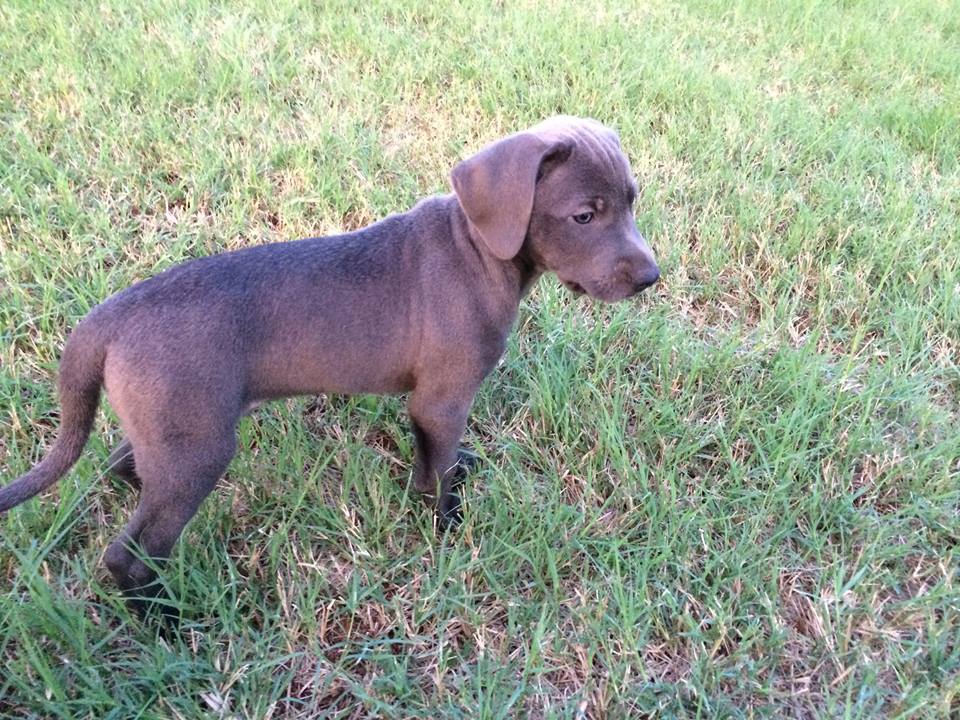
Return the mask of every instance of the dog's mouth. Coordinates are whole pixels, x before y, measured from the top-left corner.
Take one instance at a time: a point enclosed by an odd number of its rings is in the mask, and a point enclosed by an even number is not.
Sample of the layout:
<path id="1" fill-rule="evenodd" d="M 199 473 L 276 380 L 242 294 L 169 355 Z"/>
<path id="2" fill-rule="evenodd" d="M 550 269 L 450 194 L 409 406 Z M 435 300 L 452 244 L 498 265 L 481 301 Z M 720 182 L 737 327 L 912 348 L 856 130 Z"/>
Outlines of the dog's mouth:
<path id="1" fill-rule="evenodd" d="M 602 282 L 592 283 L 589 288 L 575 281 L 559 278 L 562 285 L 577 296 L 587 296 L 606 303 L 613 303 L 628 299 L 636 294 L 641 288 L 632 284 L 628 285 L 621 283 L 608 283 Z"/>
<path id="2" fill-rule="evenodd" d="M 577 295 L 581 295 L 586 294 L 586 290 L 580 284 L 573 281 L 565 280 L 561 280 L 562 284 L 570 291 Z"/>

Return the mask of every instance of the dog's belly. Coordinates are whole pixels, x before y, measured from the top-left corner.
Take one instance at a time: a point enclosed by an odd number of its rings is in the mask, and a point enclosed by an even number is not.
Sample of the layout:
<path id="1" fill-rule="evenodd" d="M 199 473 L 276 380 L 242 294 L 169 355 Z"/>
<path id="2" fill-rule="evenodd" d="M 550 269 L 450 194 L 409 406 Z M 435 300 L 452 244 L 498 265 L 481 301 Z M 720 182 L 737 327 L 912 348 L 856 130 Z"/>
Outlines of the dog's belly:
<path id="1" fill-rule="evenodd" d="M 395 348 L 388 352 L 383 344 L 364 339 L 352 338 L 352 342 L 331 342 L 325 343 L 305 342 L 302 336 L 297 342 L 282 342 L 255 354 L 255 361 L 250 368 L 247 387 L 248 399 L 255 400 L 324 392 L 343 394 L 391 394 L 409 391 L 413 386 L 412 364 Z"/>
<path id="2" fill-rule="evenodd" d="M 397 394 L 413 390 L 413 373 L 398 369 L 374 368 L 362 359 L 349 356 L 344 356 L 328 363 L 316 358 L 306 362 L 298 362 L 297 358 L 291 358 L 280 364 L 275 364 L 266 372 L 255 372 L 250 376 L 247 392 L 247 399 L 252 402 L 296 395 L 315 394 L 323 392 L 341 394 Z"/>

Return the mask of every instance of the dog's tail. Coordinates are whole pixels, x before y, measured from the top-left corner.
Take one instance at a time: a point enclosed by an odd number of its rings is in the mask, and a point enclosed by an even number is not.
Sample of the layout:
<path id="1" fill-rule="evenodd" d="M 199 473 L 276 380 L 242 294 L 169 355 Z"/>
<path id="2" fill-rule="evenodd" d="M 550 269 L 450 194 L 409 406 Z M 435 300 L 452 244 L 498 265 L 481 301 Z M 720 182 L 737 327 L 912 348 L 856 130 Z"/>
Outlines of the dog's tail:
<path id="1" fill-rule="evenodd" d="M 53 484 L 65 474 L 79 457 L 90 433 L 96 413 L 103 376 L 105 349 L 94 324 L 81 322 L 71 334 L 64 348 L 60 364 L 58 385 L 61 408 L 61 422 L 57 438 L 52 448 L 40 462 L 12 483 L 0 489 L 0 513 L 23 502 Z"/>

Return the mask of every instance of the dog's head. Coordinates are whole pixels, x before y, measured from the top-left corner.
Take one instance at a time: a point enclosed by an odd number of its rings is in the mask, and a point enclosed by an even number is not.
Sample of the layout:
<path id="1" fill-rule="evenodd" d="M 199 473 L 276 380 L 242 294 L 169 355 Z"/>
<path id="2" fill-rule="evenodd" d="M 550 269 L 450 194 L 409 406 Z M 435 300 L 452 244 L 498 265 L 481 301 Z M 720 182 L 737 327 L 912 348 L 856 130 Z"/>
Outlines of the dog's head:
<path id="1" fill-rule="evenodd" d="M 560 116 L 494 143 L 452 169 L 451 181 L 461 207 L 485 247 L 499 259 L 509 259 L 523 253 L 541 270 L 553 272 L 570 290 L 610 302 L 625 299 L 657 282 L 660 271 L 644 238 L 636 228 L 632 206 L 638 190 L 616 134 L 596 121 Z"/>

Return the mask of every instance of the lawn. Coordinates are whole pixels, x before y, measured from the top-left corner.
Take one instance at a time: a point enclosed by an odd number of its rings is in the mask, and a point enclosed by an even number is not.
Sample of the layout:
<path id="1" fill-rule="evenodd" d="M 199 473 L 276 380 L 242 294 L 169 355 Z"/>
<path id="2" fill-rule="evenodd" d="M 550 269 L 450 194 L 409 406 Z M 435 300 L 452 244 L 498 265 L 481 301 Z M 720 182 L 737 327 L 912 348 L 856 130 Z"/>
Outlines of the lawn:
<path id="1" fill-rule="evenodd" d="M 637 300 L 612 306 L 575 298 L 548 275 L 525 299 L 509 349 L 477 398 L 466 440 L 483 461 L 469 480 L 465 522 L 458 532 L 437 538 L 429 511 L 406 488 L 413 453 L 403 398 L 301 398 L 268 405 L 241 423 L 238 456 L 178 545 L 165 576 L 187 619 L 181 636 L 167 640 L 129 614 L 100 559 L 135 504 L 134 494 L 106 474 L 106 455 L 120 434 L 106 405 L 80 463 L 54 488 L 0 518 L 0 716 L 41 718 L 842 718 L 944 718 L 960 714 L 960 9 L 957 0 L 634 3 L 261 0 L 247 3 L 5 0 L 0 6 L 0 480 L 6 484 L 37 460 L 56 435 L 56 361 L 69 330 L 102 298 L 187 258 L 267 242 L 355 229 L 448 188 L 448 169 L 487 142 L 558 112 L 595 117 L 617 128 L 641 185 L 636 218 L 659 259 L 664 280 Z"/>

